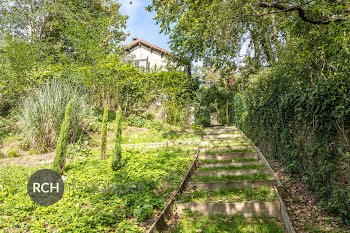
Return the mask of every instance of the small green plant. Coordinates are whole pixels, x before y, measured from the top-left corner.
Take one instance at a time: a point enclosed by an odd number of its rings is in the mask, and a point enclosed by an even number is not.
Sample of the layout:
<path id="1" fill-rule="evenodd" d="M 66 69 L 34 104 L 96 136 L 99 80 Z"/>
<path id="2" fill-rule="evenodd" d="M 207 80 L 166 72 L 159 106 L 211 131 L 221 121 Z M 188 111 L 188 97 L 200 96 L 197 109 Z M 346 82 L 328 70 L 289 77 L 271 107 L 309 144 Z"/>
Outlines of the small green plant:
<path id="1" fill-rule="evenodd" d="M 150 129 L 154 129 L 155 130 L 160 131 L 164 129 L 164 127 L 161 121 L 155 119 L 153 120 L 147 120 L 144 125 L 143 127 Z"/>
<path id="2" fill-rule="evenodd" d="M 112 169 L 115 171 L 120 169 L 121 167 L 121 163 L 122 149 L 121 145 L 122 133 L 122 111 L 120 107 L 119 107 L 116 114 L 115 125 L 116 123 L 115 134 L 115 142 L 112 154 Z"/>
<path id="3" fill-rule="evenodd" d="M 69 144 L 67 147 L 66 158 L 68 159 L 72 159 L 82 157 L 92 157 L 93 154 L 92 153 L 91 149 L 87 148 L 85 142 L 84 144 L 76 143 L 72 143 L 74 144 Z"/>
<path id="4" fill-rule="evenodd" d="M 145 221 L 150 218 L 154 215 L 153 208 L 153 206 L 149 204 L 144 204 L 138 208 L 134 210 L 134 217 L 138 218 L 139 221 Z"/>
<path id="5" fill-rule="evenodd" d="M 71 101 L 70 99 L 66 108 L 64 120 L 61 127 L 60 133 L 57 144 L 55 157 L 54 159 L 53 166 L 53 170 L 60 174 L 63 174 L 65 163 L 65 156 L 67 149 L 67 145 L 69 137 L 70 123 L 71 114 L 73 103 L 72 99 Z"/>
<path id="6" fill-rule="evenodd" d="M 101 143 L 100 147 L 101 153 L 101 159 L 104 160 L 105 158 L 106 145 L 107 139 L 107 128 L 108 114 L 108 110 L 107 101 L 105 101 L 104 108 L 102 123 L 101 132 Z"/>
<path id="7" fill-rule="evenodd" d="M 10 149 L 7 153 L 7 157 L 19 157 L 20 155 L 15 148 Z"/>

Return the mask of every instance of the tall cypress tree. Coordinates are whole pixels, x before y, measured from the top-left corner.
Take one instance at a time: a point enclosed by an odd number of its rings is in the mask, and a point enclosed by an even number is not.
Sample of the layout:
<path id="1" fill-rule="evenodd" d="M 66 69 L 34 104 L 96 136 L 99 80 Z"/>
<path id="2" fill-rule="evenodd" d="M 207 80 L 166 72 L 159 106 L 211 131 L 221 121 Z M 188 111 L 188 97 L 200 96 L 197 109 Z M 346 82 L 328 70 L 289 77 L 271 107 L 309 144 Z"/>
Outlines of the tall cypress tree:
<path id="1" fill-rule="evenodd" d="M 106 99 L 104 106 L 104 110 L 102 122 L 101 133 L 101 143 L 100 147 L 101 153 L 101 159 L 104 160 L 105 158 L 106 145 L 107 133 L 107 129 L 108 111 L 107 101 Z"/>
<path id="2" fill-rule="evenodd" d="M 69 138 L 69 133 L 70 123 L 71 113 L 73 102 L 71 99 L 66 107 L 64 120 L 61 126 L 60 133 L 57 143 L 55 156 L 52 169 L 53 170 L 60 174 L 63 174 L 65 162 L 65 157 L 67 149 L 67 145 Z"/>
<path id="3" fill-rule="evenodd" d="M 121 145 L 122 127 L 122 111 L 120 107 L 119 107 L 116 114 L 115 125 L 116 123 L 115 134 L 115 142 L 112 155 L 112 169 L 115 171 L 121 168 L 121 163 L 122 149 Z"/>

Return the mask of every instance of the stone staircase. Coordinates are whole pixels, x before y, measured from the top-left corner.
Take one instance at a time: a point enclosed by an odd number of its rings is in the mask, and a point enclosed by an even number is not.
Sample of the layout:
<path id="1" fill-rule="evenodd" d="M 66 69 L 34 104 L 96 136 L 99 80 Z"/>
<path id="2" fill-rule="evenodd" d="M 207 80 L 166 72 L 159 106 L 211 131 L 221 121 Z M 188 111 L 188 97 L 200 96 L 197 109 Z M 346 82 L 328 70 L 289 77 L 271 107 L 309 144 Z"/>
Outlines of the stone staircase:
<path id="1" fill-rule="evenodd" d="M 245 139 L 235 127 L 216 127 L 203 130 L 199 151 L 197 168 L 194 172 L 190 180 L 186 183 L 184 192 L 177 205 L 177 212 L 180 213 L 185 209 L 201 212 L 203 214 L 217 214 L 234 215 L 239 213 L 247 217 L 255 216 L 280 217 L 280 203 L 277 198 L 267 198 L 262 198 L 255 200 L 240 200 L 229 193 L 230 188 L 237 192 L 237 189 L 254 192 L 260 188 L 271 189 L 271 196 L 275 195 L 273 187 L 276 186 L 276 181 L 259 158 L 256 151 L 250 146 L 250 142 Z M 226 193 L 227 197 L 221 195 L 220 193 Z"/>

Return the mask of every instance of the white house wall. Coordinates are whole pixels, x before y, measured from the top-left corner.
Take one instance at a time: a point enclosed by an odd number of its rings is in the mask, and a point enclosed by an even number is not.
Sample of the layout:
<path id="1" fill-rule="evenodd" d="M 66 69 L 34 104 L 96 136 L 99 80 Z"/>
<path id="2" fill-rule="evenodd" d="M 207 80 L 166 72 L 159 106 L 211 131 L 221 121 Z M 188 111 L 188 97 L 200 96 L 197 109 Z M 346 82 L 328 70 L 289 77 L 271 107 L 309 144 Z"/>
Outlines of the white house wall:
<path id="1" fill-rule="evenodd" d="M 161 53 L 153 49 L 151 53 L 150 48 L 148 48 L 142 45 L 141 47 L 139 46 L 135 47 L 130 51 L 130 55 L 134 58 L 131 59 L 135 60 L 140 59 L 146 59 L 148 56 L 148 60 L 150 64 L 150 68 L 156 67 L 161 69 L 162 67 L 164 71 L 164 69 L 167 64 L 167 60 L 165 56 L 161 57 Z"/>

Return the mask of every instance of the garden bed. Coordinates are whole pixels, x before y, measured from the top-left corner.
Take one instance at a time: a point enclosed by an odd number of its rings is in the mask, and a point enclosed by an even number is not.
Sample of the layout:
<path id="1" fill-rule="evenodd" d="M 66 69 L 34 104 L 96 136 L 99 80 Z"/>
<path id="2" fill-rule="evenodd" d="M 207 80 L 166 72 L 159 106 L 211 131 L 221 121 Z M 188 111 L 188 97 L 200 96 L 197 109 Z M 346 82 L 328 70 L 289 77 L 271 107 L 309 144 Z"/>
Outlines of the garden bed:
<path id="1" fill-rule="evenodd" d="M 30 200 L 26 188 L 29 177 L 36 171 L 43 168 L 49 168 L 49 165 L 40 165 L 29 168 L 14 166 L 8 166 L 1 169 L 0 176 L 2 183 L 0 195 L 0 228 L 10 231 L 79 231 L 83 232 L 92 231 L 123 231 L 142 232 L 150 226 L 155 217 L 165 206 L 171 193 L 176 189 L 187 171 L 193 159 L 190 155 L 190 151 L 159 149 L 143 151 L 124 151 L 123 156 L 123 168 L 116 172 L 112 171 L 109 160 L 96 159 L 97 155 L 73 160 L 67 164 L 65 171 L 65 192 L 63 198 L 57 203 L 48 207 L 39 206 Z M 73 184 L 77 186 L 87 184 L 91 187 L 92 184 L 105 183 L 109 182 L 125 185 L 143 183 L 144 192 L 137 193 L 125 192 L 127 193 L 107 192 L 76 191 L 68 190 L 67 184 Z"/>

